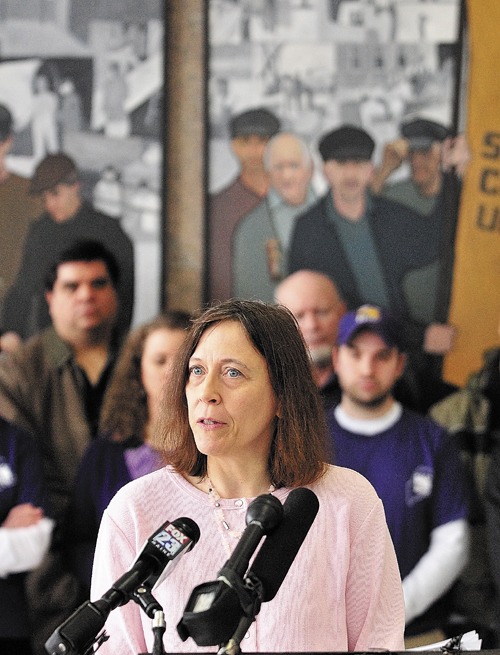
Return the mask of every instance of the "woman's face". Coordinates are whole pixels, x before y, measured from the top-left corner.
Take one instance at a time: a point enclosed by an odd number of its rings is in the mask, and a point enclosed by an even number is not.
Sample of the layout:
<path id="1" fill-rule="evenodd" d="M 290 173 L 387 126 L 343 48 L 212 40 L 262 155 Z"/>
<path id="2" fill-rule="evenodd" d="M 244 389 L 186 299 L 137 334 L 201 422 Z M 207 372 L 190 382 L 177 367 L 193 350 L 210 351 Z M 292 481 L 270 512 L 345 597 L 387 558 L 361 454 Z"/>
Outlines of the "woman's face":
<path id="1" fill-rule="evenodd" d="M 141 361 L 141 379 L 148 398 L 148 404 L 154 403 L 157 404 L 161 397 L 163 385 L 169 373 L 174 358 L 185 337 L 185 332 L 181 329 L 159 328 L 149 334 L 145 339 Z"/>
<path id="2" fill-rule="evenodd" d="M 189 362 L 189 376 L 186 387 L 189 421 L 198 450 L 209 457 L 222 458 L 226 457 L 247 462 L 251 458 L 267 461 L 273 432 L 273 424 L 277 411 L 277 401 L 271 385 L 265 360 L 252 344 L 244 328 L 236 321 L 225 321 L 209 326 L 202 336 Z"/>

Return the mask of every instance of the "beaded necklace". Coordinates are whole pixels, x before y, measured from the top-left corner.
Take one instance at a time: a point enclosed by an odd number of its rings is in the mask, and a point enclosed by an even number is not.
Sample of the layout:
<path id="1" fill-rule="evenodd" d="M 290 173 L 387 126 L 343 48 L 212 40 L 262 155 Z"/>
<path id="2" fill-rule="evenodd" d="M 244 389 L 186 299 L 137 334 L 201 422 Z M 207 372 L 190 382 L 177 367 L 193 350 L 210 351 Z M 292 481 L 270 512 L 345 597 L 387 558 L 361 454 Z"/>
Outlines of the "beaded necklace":
<path id="1" fill-rule="evenodd" d="M 243 532 L 242 530 L 232 530 L 226 520 L 220 501 L 220 497 L 209 477 L 208 479 L 207 477 L 209 501 L 214 511 L 214 516 L 217 524 L 218 530 L 221 535 L 224 547 L 229 558 L 231 554 L 232 550 L 227 539 L 227 535 L 233 538 L 238 539 L 242 536 Z M 243 497 L 242 502 L 244 507 L 248 507 L 248 500 Z M 271 484 L 268 490 L 270 494 L 275 490 L 275 487 Z"/>

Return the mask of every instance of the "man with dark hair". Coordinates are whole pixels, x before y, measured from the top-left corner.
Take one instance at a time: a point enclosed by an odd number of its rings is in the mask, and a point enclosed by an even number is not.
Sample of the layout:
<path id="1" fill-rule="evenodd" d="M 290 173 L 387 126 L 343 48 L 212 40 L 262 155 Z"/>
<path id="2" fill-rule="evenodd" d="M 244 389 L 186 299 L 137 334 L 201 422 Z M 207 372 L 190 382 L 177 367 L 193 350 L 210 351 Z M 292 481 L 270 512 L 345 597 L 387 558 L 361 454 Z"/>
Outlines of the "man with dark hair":
<path id="1" fill-rule="evenodd" d="M 64 508 L 72 479 L 84 449 L 95 435 L 101 402 L 112 367 L 117 347 L 115 331 L 118 306 L 116 287 L 118 280 L 118 266 L 112 254 L 99 242 L 81 241 L 62 252 L 48 271 L 45 281 L 45 296 L 53 324 L 23 344 L 15 352 L 0 360 L 0 414 L 27 429 L 40 441 L 51 499 L 56 513 Z"/>
<path id="2" fill-rule="evenodd" d="M 389 528 L 395 548 L 403 584 L 407 629 L 406 636 L 418 634 L 443 626 L 449 618 L 451 610 L 447 594 L 466 563 L 468 551 L 468 492 L 465 474 L 454 439 L 431 420 L 409 410 L 394 399 L 393 388 L 403 371 L 405 363 L 404 331 L 396 316 L 373 305 L 364 305 L 355 311 L 345 314 L 339 324 L 336 347 L 333 352 L 334 367 L 342 392 L 341 403 L 328 413 L 328 419 L 335 461 L 339 465 L 358 471 L 372 483 L 383 503 Z"/>
<path id="3" fill-rule="evenodd" d="M 3 298 L 6 291 L 14 281 L 21 260 L 22 244 L 27 233 L 29 225 L 41 212 L 43 207 L 39 198 L 29 194 L 30 181 L 10 171 L 7 166 L 6 158 L 12 147 L 14 139 L 13 130 L 13 120 L 10 110 L 5 106 L 0 104 L 0 211 L 2 230 L 2 237 L 0 241 L 0 302 Z"/>
<path id="4" fill-rule="evenodd" d="M 132 242 L 120 226 L 116 219 L 96 211 L 80 195 L 80 184 L 78 171 L 73 159 L 62 153 L 48 155 L 39 163 L 31 184 L 31 193 L 42 197 L 46 210 L 39 219 L 32 224 L 24 245 L 22 264 L 15 282 L 5 298 L 2 317 L 2 327 L 4 331 L 12 331 L 25 340 L 50 325 L 50 318 L 44 298 L 44 275 L 51 263 L 57 259 L 58 254 L 76 241 L 84 239 L 94 240 L 101 243 L 115 256 L 120 272 L 120 281 L 116 288 L 121 303 L 116 327 L 124 334 L 128 330 L 132 316 L 134 293 L 134 258 Z"/>
<path id="5" fill-rule="evenodd" d="M 99 243 L 86 241 L 77 244 L 59 255 L 56 264 L 56 276 L 48 274 L 45 296 L 53 324 L 0 361 L 0 414 L 33 434 L 40 448 L 50 500 L 56 520 L 61 520 L 69 500 L 74 479 L 83 452 L 96 435 L 99 415 L 104 393 L 115 361 L 117 345 L 114 340 L 118 303 L 115 286 L 118 266 L 112 254 Z M 35 614 L 35 621 L 42 644 L 71 610 L 71 603 L 79 603 L 78 586 L 61 568 L 57 553 L 53 552 L 32 576 L 30 598 Z"/>
<path id="6" fill-rule="evenodd" d="M 210 198 L 208 232 L 209 248 L 208 252 L 209 264 L 209 299 L 226 300 L 232 296 L 232 274 L 231 267 L 232 243 L 234 228 L 242 217 L 256 206 L 266 195 L 269 189 L 269 177 L 264 165 L 263 157 L 265 148 L 270 138 L 280 130 L 280 123 L 274 114 L 265 108 L 249 109 L 233 117 L 230 123 L 231 147 L 240 164 L 240 172 L 233 182 Z"/>

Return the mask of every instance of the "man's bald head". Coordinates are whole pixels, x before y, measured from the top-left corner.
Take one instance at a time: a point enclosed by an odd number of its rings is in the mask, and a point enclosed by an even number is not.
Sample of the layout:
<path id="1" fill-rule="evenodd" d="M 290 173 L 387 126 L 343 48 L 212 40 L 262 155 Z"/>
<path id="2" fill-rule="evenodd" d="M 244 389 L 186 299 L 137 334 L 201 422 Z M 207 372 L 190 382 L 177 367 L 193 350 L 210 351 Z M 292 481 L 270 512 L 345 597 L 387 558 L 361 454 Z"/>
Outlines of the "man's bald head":
<path id="1" fill-rule="evenodd" d="M 295 206 L 303 203 L 306 199 L 308 187 L 313 173 L 313 162 L 306 143 L 297 136 L 287 133 L 279 133 L 270 139 L 264 154 L 264 164 L 269 174 L 271 185 L 287 203 Z"/>
<path id="2" fill-rule="evenodd" d="M 345 304 L 341 298 L 335 285 L 329 277 L 316 271 L 302 270 L 288 276 L 278 287 L 275 294 L 276 301 L 285 306 L 294 314 L 310 352 L 313 365 L 319 368 L 330 368 L 332 364 L 332 352 L 336 341 L 338 322 L 346 310 Z"/>

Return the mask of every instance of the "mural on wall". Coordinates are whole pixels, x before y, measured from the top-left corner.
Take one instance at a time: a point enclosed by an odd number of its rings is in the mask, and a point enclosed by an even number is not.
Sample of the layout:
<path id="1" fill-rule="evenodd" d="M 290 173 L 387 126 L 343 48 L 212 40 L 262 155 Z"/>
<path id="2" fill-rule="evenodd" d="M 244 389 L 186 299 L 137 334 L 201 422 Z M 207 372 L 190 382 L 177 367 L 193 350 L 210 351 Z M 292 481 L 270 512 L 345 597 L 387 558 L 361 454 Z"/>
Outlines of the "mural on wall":
<path id="1" fill-rule="evenodd" d="M 410 116 L 422 115 L 447 125 L 451 123 L 455 45 L 457 39 L 459 2 L 455 0 L 292 0 L 209 0 L 209 107 L 210 127 L 209 192 L 216 193 L 236 175 L 238 164 L 229 147 L 228 120 L 230 116 L 251 107 L 265 106 L 279 116 L 284 128 L 304 137 L 314 146 L 321 135 L 342 123 L 350 123 L 365 128 L 376 140 L 375 162 L 380 158 L 384 143 L 398 137 L 400 121 Z M 320 191 L 326 186 L 322 177 L 316 172 L 315 183 Z M 393 179 L 408 175 L 408 169 L 402 168 Z"/>
<path id="2" fill-rule="evenodd" d="M 163 3 L 159 0 L 148 0 L 137 5 L 127 0 L 102 0 L 90 3 L 85 0 L 34 0 L 28 3 L 6 2 L 1 4 L 0 27 L 0 102 L 8 106 L 14 117 L 14 145 L 6 160 L 9 170 L 30 178 L 37 163 L 48 153 L 63 151 L 74 159 L 81 173 L 83 196 L 98 209 L 116 218 L 135 243 L 136 293 L 133 323 L 138 324 L 155 315 L 160 310 L 162 257 L 161 195 L 162 191 L 162 137 L 161 128 L 163 77 Z"/>

